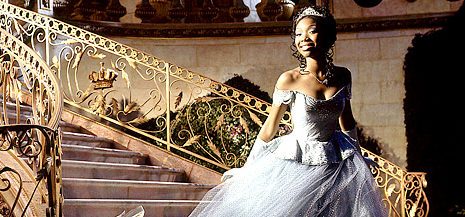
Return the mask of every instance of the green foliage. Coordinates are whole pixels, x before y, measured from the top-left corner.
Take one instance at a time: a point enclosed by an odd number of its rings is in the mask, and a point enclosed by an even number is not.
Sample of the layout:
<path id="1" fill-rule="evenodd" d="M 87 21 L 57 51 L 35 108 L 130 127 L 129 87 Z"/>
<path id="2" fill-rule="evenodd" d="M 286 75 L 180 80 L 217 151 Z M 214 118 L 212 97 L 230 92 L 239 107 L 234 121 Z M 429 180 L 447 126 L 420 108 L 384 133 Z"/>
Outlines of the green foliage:
<path id="1" fill-rule="evenodd" d="M 172 142 L 178 145 L 182 146 L 188 150 L 226 165 L 233 167 L 241 166 L 244 162 L 250 151 L 252 145 L 260 128 L 259 122 L 256 124 L 256 116 L 262 123 L 266 117 L 262 115 L 260 117 L 245 108 L 220 97 L 203 97 L 201 101 L 186 106 L 177 112 L 175 120 L 172 121 Z M 197 162 L 199 160 L 192 159 Z"/>
<path id="2" fill-rule="evenodd" d="M 246 108 L 219 95 L 211 94 L 207 96 L 198 98 L 192 103 L 185 105 L 177 110 L 170 113 L 171 119 L 170 127 L 172 132 L 171 137 L 171 143 L 181 146 L 187 150 L 219 163 L 232 167 L 240 167 L 245 161 L 248 155 L 262 124 L 265 120 L 266 116 L 255 112 Z M 140 123 L 135 123 L 134 126 L 156 137 L 166 140 L 166 113 L 157 117 L 146 120 Z M 271 99 L 266 92 L 259 90 L 259 87 L 241 76 L 237 75 L 224 83 L 258 97 L 264 98 L 265 101 L 271 102 Z M 175 151 L 179 155 L 200 164 L 224 173 L 222 168 L 186 153 Z"/>

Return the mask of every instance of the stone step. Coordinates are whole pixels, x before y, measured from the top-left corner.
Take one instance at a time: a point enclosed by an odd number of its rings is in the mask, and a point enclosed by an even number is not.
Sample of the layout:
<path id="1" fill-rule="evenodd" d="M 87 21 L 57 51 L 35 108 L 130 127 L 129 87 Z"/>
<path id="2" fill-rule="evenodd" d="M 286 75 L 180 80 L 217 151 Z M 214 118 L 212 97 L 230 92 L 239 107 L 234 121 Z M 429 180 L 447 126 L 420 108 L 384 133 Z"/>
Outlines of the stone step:
<path id="1" fill-rule="evenodd" d="M 60 121 L 60 125 L 62 132 L 82 133 L 84 134 L 95 135 L 82 127 L 64 121 Z"/>
<path id="2" fill-rule="evenodd" d="M 85 129 L 83 127 L 68 123 L 69 122 L 60 121 L 59 124 L 63 132 L 68 132 L 81 133 L 93 135 L 92 133 Z M 28 119 L 32 117 L 32 112 L 28 111 L 24 112 L 26 111 L 21 110 L 20 117 L 20 124 L 25 124 Z M 6 109 L 8 110 L 7 118 L 8 117 L 10 125 L 11 124 L 17 124 L 16 119 L 17 115 L 15 110 Z M 29 109 L 31 108 L 27 107 L 22 106 L 21 109 Z M 0 114 L 4 115 L 3 114 L 1 107 L 0 108 Z"/>
<path id="3" fill-rule="evenodd" d="M 62 144 L 63 155 L 63 159 L 70 160 L 90 161 L 97 162 L 115 163 L 130 164 L 137 164 L 141 165 L 148 164 L 149 162 L 148 156 L 141 153 L 130 151 L 117 149 L 113 149 L 94 147 L 79 145 L 66 144 Z"/>
<path id="4" fill-rule="evenodd" d="M 128 212 L 133 209 L 137 208 L 138 206 L 142 206 L 145 212 L 144 217 L 187 217 L 199 202 L 196 200 L 128 200 L 106 199 L 64 199 L 63 215 L 67 217 L 115 217 L 124 212 Z"/>
<path id="5" fill-rule="evenodd" d="M 32 118 L 32 115 L 26 115 L 22 113 L 20 114 L 19 119 L 19 123 L 17 120 L 17 114 L 15 113 L 8 112 L 7 117 L 10 125 L 11 124 L 24 124 L 28 123 L 28 118 L 29 120 L 31 116 Z M 0 117 L 3 121 L 4 116 Z M 0 112 L 1 116 L 2 114 L 4 112 Z"/>
<path id="6" fill-rule="evenodd" d="M 6 111 L 10 113 L 16 113 L 17 105 L 14 103 L 10 102 L 6 102 Z M 20 110 L 22 114 L 31 114 L 32 112 L 32 107 L 27 105 L 20 105 L 19 108 L 20 106 L 19 110 Z M 3 107 L 0 107 L 0 110 L 3 114 Z M 0 99 L 0 103 L 3 103 L 3 99 L 4 98 Z"/>
<path id="7" fill-rule="evenodd" d="M 68 178 L 63 178 L 64 198 L 71 199 L 133 199 L 156 200 L 200 200 L 208 190 L 214 187 L 214 185 L 197 184 L 191 183 L 169 182 L 146 181 L 124 180 L 94 179 Z"/>
<path id="8" fill-rule="evenodd" d="M 63 132 L 62 137 L 62 144 L 74 145 L 78 145 L 91 147 L 108 148 L 115 148 L 115 146 L 117 146 L 115 142 L 109 139 L 88 134 L 84 133 L 67 132 Z"/>
<path id="9" fill-rule="evenodd" d="M 9 123 L 9 124 L 23 124 L 27 123 L 27 119 L 31 117 L 32 115 L 32 109 L 30 106 L 20 105 L 19 108 L 20 115 L 19 118 L 20 119 L 19 123 L 16 121 L 17 115 L 17 110 L 16 104 L 7 101 L 6 106 L 6 111 Z M 4 111 L 3 107 L 0 107 L 0 114 L 2 115 L 1 119 L 5 118 L 3 116 Z M 0 102 L 1 104 L 3 100 L 1 100 Z"/>
<path id="10" fill-rule="evenodd" d="M 183 182 L 186 180 L 184 171 L 178 169 L 162 167 L 158 166 L 138 165 L 130 164 L 106 163 L 102 162 L 93 162 L 69 160 L 63 160 L 62 163 L 63 177 L 74 178 L 103 179 L 128 180 L 156 181 L 175 182 Z"/>

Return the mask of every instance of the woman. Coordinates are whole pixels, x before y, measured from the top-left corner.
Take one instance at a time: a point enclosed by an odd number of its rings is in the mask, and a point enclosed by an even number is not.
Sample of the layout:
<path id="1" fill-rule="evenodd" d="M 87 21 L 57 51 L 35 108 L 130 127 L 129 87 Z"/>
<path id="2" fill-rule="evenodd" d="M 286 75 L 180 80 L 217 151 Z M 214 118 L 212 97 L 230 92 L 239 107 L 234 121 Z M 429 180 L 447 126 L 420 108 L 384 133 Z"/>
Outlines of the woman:
<path id="1" fill-rule="evenodd" d="M 387 216 L 379 190 L 357 144 L 356 123 L 352 114 L 350 103 L 351 76 L 348 69 L 332 65 L 332 48 L 336 39 L 336 24 L 333 17 L 326 8 L 312 6 L 303 9 L 294 16 L 292 37 L 294 41 L 292 47 L 295 57 L 300 61 L 300 66 L 285 72 L 278 78 L 273 96 L 273 104 L 268 117 L 259 133 L 253 148 L 244 167 L 230 170 L 224 174 L 222 183 L 208 192 L 203 200 L 190 216 L 207 216 L 222 217 L 239 216 L 249 217 L 266 216 L 291 217 L 296 216 L 321 217 L 349 217 L 380 217 Z M 293 124 L 293 131 L 288 135 L 275 138 L 279 123 L 289 106 Z"/>

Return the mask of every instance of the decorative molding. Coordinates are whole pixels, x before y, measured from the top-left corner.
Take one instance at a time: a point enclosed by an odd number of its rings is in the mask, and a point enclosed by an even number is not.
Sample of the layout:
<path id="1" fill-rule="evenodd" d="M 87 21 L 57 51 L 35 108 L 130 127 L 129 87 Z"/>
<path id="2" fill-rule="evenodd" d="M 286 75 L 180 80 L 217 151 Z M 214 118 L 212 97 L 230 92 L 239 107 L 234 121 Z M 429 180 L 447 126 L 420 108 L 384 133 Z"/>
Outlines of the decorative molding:
<path id="1" fill-rule="evenodd" d="M 208 24 L 202 23 L 175 23 L 157 24 L 141 23 L 137 24 L 131 23 L 123 23 L 100 21 L 67 21 L 71 24 L 103 36 L 120 36 L 177 38 L 188 37 L 220 37 L 243 36 L 287 35 L 291 32 L 291 23 L 288 21 L 264 22 L 244 23 L 212 23 Z M 385 17 L 354 19 L 337 19 L 338 25 L 337 26 L 338 32 L 352 32 L 375 31 L 412 28 L 436 28 L 444 25 L 447 20 L 454 13 L 441 13 L 439 14 L 425 14 Z"/>
<path id="2" fill-rule="evenodd" d="M 164 37 L 168 38 L 191 37 L 220 37 L 243 36 L 274 35 L 280 35 L 289 34 L 290 30 L 290 26 L 287 22 L 283 23 L 283 22 L 264 23 L 244 23 L 204 24 L 159 24 L 143 25 L 139 24 L 119 25 L 106 25 L 101 23 L 79 22 L 80 23 L 70 22 L 70 24 L 75 25 L 81 28 L 103 36 L 123 36 L 146 37 Z"/>
<path id="3" fill-rule="evenodd" d="M 430 28 L 435 28 L 443 26 L 447 21 L 453 15 L 452 11 L 447 13 L 425 14 L 405 15 L 401 16 L 381 17 L 375 18 L 353 19 L 343 19 L 337 20 L 338 24 L 338 32 L 353 32 L 376 31 L 402 29 Z"/>

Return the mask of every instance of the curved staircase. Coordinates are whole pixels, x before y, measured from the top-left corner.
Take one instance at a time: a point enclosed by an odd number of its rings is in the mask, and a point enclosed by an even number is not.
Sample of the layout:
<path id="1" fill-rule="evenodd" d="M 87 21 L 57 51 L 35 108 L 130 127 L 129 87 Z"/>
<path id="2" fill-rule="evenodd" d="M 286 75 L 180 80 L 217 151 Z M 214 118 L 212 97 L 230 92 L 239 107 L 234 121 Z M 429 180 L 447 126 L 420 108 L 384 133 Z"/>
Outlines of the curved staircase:
<path id="1" fill-rule="evenodd" d="M 109 138 L 105 138 L 94 135 L 79 126 L 62 121 L 61 125 L 63 132 L 62 142 L 63 158 L 63 168 L 64 216 L 69 217 L 112 217 L 140 206 L 145 210 L 145 216 L 150 217 L 183 217 L 188 215 L 207 191 L 215 185 L 190 183 L 183 170 L 165 167 L 153 164 L 147 155 L 129 150 Z"/>

